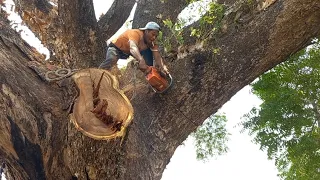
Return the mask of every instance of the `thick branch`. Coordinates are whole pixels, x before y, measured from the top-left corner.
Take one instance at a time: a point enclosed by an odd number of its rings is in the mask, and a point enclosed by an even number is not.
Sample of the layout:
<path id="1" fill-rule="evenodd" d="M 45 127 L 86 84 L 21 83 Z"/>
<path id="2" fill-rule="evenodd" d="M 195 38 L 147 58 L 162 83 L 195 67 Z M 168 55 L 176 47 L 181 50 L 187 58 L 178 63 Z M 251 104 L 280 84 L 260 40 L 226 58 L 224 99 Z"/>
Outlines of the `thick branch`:
<path id="1" fill-rule="evenodd" d="M 49 3 L 45 0 L 14 0 L 15 5 L 19 15 L 21 16 L 25 24 L 32 30 L 35 35 L 35 36 L 44 41 L 47 41 L 46 30 L 50 25 L 52 22 L 52 20 L 57 13 L 56 12 L 55 8 Z"/>
<path id="2" fill-rule="evenodd" d="M 26 177 L 24 173 L 35 179 L 37 174 L 43 176 L 44 168 L 47 179 L 53 179 L 60 175 L 64 179 L 70 179 L 71 175 L 76 176 L 80 179 L 145 179 L 160 179 L 166 165 L 176 149 L 187 136 L 209 116 L 214 113 L 239 90 L 267 70 L 282 62 L 291 54 L 302 48 L 313 37 L 320 34 L 320 2 L 312 0 L 299 0 L 283 1 L 279 0 L 263 10 L 254 10 L 256 14 L 246 13 L 238 15 L 239 21 L 226 20 L 225 26 L 221 34 L 211 34 L 206 40 L 183 46 L 178 53 L 178 58 L 167 64 L 174 80 L 174 87 L 166 94 L 160 95 L 149 92 L 147 86 L 143 86 L 135 91 L 137 95 L 132 101 L 134 109 L 134 118 L 125 137 L 122 142 L 118 139 L 110 142 L 92 140 L 76 130 L 74 126 L 67 121 L 67 113 L 59 103 L 64 102 L 61 89 L 57 89 L 55 85 L 46 85 L 38 79 L 36 75 L 26 68 L 26 56 L 14 45 L 0 41 L 2 63 L 0 67 L 1 90 L 0 94 L 1 108 L 6 108 L 1 117 L 5 121 L 0 128 L 9 124 L 15 132 L 12 137 L 16 137 L 15 141 L 8 140 L 8 135 L 4 140 L 0 138 L 1 147 L 6 147 L 4 152 L 10 154 L 10 161 L 17 171 L 21 171 L 21 177 Z M 81 53 L 72 42 L 62 40 L 63 44 L 71 44 L 67 49 L 70 57 L 78 57 Z M 37 150 L 32 156 L 24 156 L 23 151 L 17 151 L 20 147 L 13 144 L 25 141 L 27 143 L 22 143 L 24 148 Z M 79 40 L 83 47 L 87 47 L 88 42 Z M 29 168 L 23 167 L 20 161 L 26 162 Z M 76 30 L 72 36 L 81 37 Z M 80 10 L 76 5 L 70 10 Z M 37 156 L 38 152 L 43 152 L 42 157 Z M 9 59 L 11 53 L 18 53 Z M 77 15 L 74 11 L 68 15 Z M 71 31 L 62 29 L 63 33 Z M 0 155 L 4 154 L 1 148 Z M 30 130 L 29 126 L 34 127 Z"/>
<path id="3" fill-rule="evenodd" d="M 27 66 L 28 62 L 34 59 L 29 56 L 33 51 L 22 40 L 17 33 L 10 29 L 9 23 L 3 20 L 1 15 L 1 25 L 0 34 L 1 38 L 0 45 L 1 52 L 0 55 L 1 59 L 0 64 L 0 80 L 1 84 L 0 93 L 0 112 L 1 125 L 0 132 L 1 136 L 0 145 L 0 159 L 5 159 L 10 175 L 13 179 L 45 179 L 49 172 L 45 172 L 45 169 L 53 167 L 53 160 L 63 161 L 60 155 L 64 142 L 58 139 L 63 138 L 62 133 L 65 128 L 59 123 L 53 123 L 56 121 L 60 121 L 65 114 L 60 110 L 64 107 L 61 99 L 61 92 L 54 87 L 42 82 L 38 76 Z M 56 172 L 58 177 L 70 179 L 71 175 L 65 165 L 61 164 L 62 169 Z M 47 152 L 46 157 L 41 153 Z M 57 153 L 49 153 L 53 151 Z M 61 138 L 58 134 L 62 135 Z"/>
<path id="4" fill-rule="evenodd" d="M 120 29 L 125 22 L 128 18 L 133 7 L 136 1 L 134 0 L 115 0 L 110 8 L 106 14 L 101 17 L 98 23 L 98 25 L 102 33 L 102 39 L 106 41 L 107 40 Z"/>
<path id="5" fill-rule="evenodd" d="M 97 65 L 101 60 L 103 56 L 103 41 L 99 38 L 99 34 L 97 31 L 97 24 L 95 16 L 93 4 L 92 0 L 82 0 L 78 1 L 68 0 L 59 1 L 59 8 L 60 30 L 62 30 L 59 38 L 58 36 L 54 44 L 55 48 L 59 48 L 63 45 L 59 52 L 60 57 L 64 59 L 61 60 L 69 62 L 71 66 L 76 67 L 88 67 L 93 65 Z M 57 44 L 57 41 L 62 44 Z"/>
<path id="6" fill-rule="evenodd" d="M 97 66 L 103 58 L 104 54 L 104 41 L 100 38 L 100 34 L 97 31 L 97 25 L 92 0 L 71 1 L 71 0 L 59 1 L 58 8 L 52 6 L 43 0 L 34 1 L 18 0 L 16 3 L 24 21 L 28 26 L 36 35 L 41 40 L 43 44 L 49 48 L 52 53 L 51 60 L 55 60 L 66 66 L 73 67 L 82 67 Z"/>
<path id="7" fill-rule="evenodd" d="M 167 0 L 165 1 L 138 1 L 137 9 L 136 9 L 134 17 L 133 27 L 136 28 L 140 27 L 144 27 L 147 22 L 152 21 L 158 22 L 160 26 L 163 27 L 164 34 L 168 33 L 170 31 L 164 27 L 163 20 L 169 19 L 174 23 L 177 21 L 177 17 L 183 9 L 187 7 L 188 4 L 186 0 Z"/>
<path id="8" fill-rule="evenodd" d="M 148 154 L 148 159 L 144 159 L 147 165 L 153 162 L 168 162 L 176 147 L 198 126 L 202 124 L 205 119 L 214 113 L 238 91 L 266 71 L 283 61 L 291 54 L 304 47 L 310 39 L 320 34 L 320 19 L 319 2 L 310 0 L 303 3 L 298 0 L 292 1 L 278 1 L 261 11 L 257 12 L 246 19 L 246 13 L 242 17 L 245 21 L 238 22 L 231 24 L 227 23 L 223 33 L 218 36 L 213 35 L 208 37 L 206 41 L 199 42 L 180 49 L 177 60 L 168 64 L 175 81 L 173 89 L 167 94 L 163 96 L 150 95 L 143 92 L 132 102 L 135 109 L 135 119 L 132 128 L 144 127 L 149 129 L 140 135 L 135 131 L 129 131 L 127 147 L 133 146 L 137 138 L 147 137 L 144 142 L 143 147 L 136 148 L 135 154 Z M 140 170 L 150 168 L 157 175 L 162 173 L 165 163 L 155 167 L 143 166 Z M 128 162 L 132 163 L 142 157 L 134 157 Z M 136 169 L 131 168 L 125 173 L 132 173 Z M 146 171 L 144 178 L 149 178 L 148 170 Z M 148 123 L 144 124 L 138 120 L 143 120 Z M 150 149 L 148 153 L 145 148 Z M 218 51 L 213 52 L 214 48 Z"/>
<path id="9" fill-rule="evenodd" d="M 64 1 L 59 1 L 59 14 L 60 18 L 63 18 L 63 21 L 68 22 L 70 23 L 67 25 L 72 27 L 72 30 L 76 30 L 76 29 L 81 27 L 84 28 L 95 28 L 96 24 L 96 22 L 93 4 L 92 0 L 81 0 L 77 1 L 69 0 L 62 0 Z"/>
<path id="10" fill-rule="evenodd" d="M 21 11 L 25 11 L 23 10 L 30 11 L 35 9 L 35 8 L 40 11 L 44 13 L 48 13 L 53 7 L 47 0 L 13 0 L 13 1 L 20 12 Z"/>

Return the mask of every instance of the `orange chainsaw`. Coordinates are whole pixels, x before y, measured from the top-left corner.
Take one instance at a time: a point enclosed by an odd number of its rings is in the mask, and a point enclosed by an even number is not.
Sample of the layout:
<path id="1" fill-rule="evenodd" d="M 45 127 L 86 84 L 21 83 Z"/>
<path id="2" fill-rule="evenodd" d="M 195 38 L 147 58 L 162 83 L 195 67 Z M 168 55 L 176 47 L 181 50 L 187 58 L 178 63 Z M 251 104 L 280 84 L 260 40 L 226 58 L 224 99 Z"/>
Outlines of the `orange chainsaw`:
<path id="1" fill-rule="evenodd" d="M 150 65 L 151 70 L 149 70 L 149 72 L 146 76 L 146 78 L 147 80 L 154 92 L 159 93 L 163 93 L 167 91 L 172 85 L 173 80 L 170 74 L 168 74 L 160 73 L 155 67 L 151 66 Z"/>

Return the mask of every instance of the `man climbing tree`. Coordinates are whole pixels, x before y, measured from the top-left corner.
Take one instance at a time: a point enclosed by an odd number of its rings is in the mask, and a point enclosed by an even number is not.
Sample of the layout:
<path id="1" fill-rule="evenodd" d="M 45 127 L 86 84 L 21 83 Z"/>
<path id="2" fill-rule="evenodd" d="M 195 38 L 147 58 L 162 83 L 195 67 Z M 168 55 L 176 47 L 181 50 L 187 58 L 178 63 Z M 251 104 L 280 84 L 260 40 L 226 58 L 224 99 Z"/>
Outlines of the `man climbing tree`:
<path id="1" fill-rule="evenodd" d="M 92 139 L 82 133 L 71 123 L 69 118 L 74 100 L 78 98 L 77 92 L 84 89 L 72 88 L 73 78 L 66 78 L 60 81 L 49 83 L 41 79 L 42 71 L 34 71 L 42 68 L 45 70 L 50 68 L 31 47 L 27 45 L 13 29 L 6 18 L 7 14 L 1 11 L 0 22 L 0 80 L 1 84 L 0 97 L 0 158 L 5 160 L 7 177 L 13 179 L 126 179 L 160 179 L 164 170 L 175 150 L 206 118 L 213 114 L 239 90 L 269 69 L 284 61 L 288 56 L 309 44 L 312 38 L 320 35 L 320 2 L 312 0 L 264 0 L 252 1 L 220 0 L 210 3 L 208 10 L 199 20 L 182 29 L 181 33 L 175 34 L 174 28 L 165 27 L 162 22 L 171 22 L 176 25 L 178 15 L 189 3 L 184 0 L 170 0 L 166 1 L 138 1 L 133 21 L 133 28 L 144 27 L 147 22 L 157 19 L 166 37 L 170 37 L 171 49 L 167 56 L 170 72 L 175 78 L 175 85 L 171 92 L 163 96 L 148 92 L 148 88 L 141 88 L 131 103 L 134 109 L 134 117 L 121 137 L 116 137 L 108 141 Z M 115 0 L 106 14 L 97 21 L 94 13 L 93 0 L 66 0 L 53 2 L 46 0 L 14 0 L 16 12 L 21 16 L 24 22 L 50 51 L 52 55 L 49 60 L 56 67 L 63 67 L 73 69 L 86 69 L 90 67 L 98 67 L 105 55 L 104 41 L 108 39 L 123 25 L 136 1 L 132 0 Z M 38 68 L 30 69 L 30 64 L 37 64 Z M 183 45 L 176 42 L 183 36 Z M 93 84 L 89 79 L 88 84 Z"/>
<path id="2" fill-rule="evenodd" d="M 157 23 L 153 22 L 148 22 L 144 28 L 134 29 L 130 29 L 126 31 L 117 38 L 112 41 L 109 45 L 107 49 L 106 57 L 105 61 L 103 61 L 99 67 L 110 70 L 112 67 L 116 66 L 117 62 L 119 58 L 123 59 L 127 59 L 131 53 L 138 62 L 139 69 L 145 73 L 148 73 L 150 70 L 149 66 L 156 66 L 159 70 L 167 73 L 168 71 L 164 65 L 163 60 L 160 54 L 158 45 L 156 44 L 156 40 L 160 31 L 160 27 Z M 155 60 L 155 65 L 153 64 Z"/>

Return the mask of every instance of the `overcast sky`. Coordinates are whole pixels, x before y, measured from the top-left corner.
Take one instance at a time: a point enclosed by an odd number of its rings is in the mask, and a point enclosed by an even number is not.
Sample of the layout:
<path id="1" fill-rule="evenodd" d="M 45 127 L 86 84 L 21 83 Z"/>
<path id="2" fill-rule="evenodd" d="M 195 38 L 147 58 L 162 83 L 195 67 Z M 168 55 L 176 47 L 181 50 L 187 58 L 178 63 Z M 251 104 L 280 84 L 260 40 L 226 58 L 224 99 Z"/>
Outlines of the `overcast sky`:
<path id="1" fill-rule="evenodd" d="M 211 180 L 235 180 L 233 179 L 242 180 L 280 180 L 277 176 L 277 170 L 274 164 L 274 161 L 268 160 L 266 153 L 259 150 L 259 146 L 252 143 L 251 140 L 252 138 L 245 133 L 239 133 L 240 129 L 236 124 L 240 122 L 240 118 L 254 106 L 258 106 L 261 102 L 258 98 L 250 93 L 250 87 L 248 85 L 240 91 L 228 102 L 221 108 L 220 112 L 225 112 L 228 120 L 227 125 L 228 131 L 232 134 L 228 143 L 229 151 L 227 154 L 210 159 L 209 162 L 204 163 L 204 162 L 196 160 L 196 154 L 192 139 L 189 136 L 184 145 L 179 146 L 163 174 L 162 180 L 192 180 L 196 179 Z"/>

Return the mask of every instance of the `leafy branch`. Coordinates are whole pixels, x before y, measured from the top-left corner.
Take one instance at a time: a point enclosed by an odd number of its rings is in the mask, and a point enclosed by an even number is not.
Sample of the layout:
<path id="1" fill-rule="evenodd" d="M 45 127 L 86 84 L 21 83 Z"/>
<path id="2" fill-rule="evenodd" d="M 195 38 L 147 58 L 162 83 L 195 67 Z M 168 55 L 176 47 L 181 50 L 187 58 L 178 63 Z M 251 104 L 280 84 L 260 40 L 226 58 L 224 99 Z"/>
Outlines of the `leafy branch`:
<path id="1" fill-rule="evenodd" d="M 180 45 L 182 45 L 184 42 L 182 34 L 183 29 L 181 28 L 184 26 L 184 22 L 178 20 L 176 24 L 172 24 L 174 23 L 169 19 L 165 19 L 167 20 L 163 20 L 164 25 L 169 29 L 171 33 L 164 38 L 162 32 L 159 33 L 158 40 L 162 45 L 165 49 L 165 52 L 168 52 L 172 50 L 172 41 L 174 40 Z"/>
<path id="2" fill-rule="evenodd" d="M 224 154 L 228 151 L 227 143 L 229 139 L 229 134 L 226 129 L 226 124 L 227 120 L 225 115 L 213 115 L 208 118 L 204 123 L 204 124 L 197 129 L 196 132 L 192 133 L 192 135 L 195 139 L 195 144 L 197 156 L 198 161 L 199 160 L 208 160 L 209 157 L 212 157 Z"/>
<path id="3" fill-rule="evenodd" d="M 201 17 L 199 21 L 201 23 L 200 24 L 199 28 L 190 27 L 192 28 L 190 28 L 191 34 L 189 35 L 194 36 L 195 36 L 202 39 L 205 39 L 210 35 L 216 32 L 221 28 L 221 21 L 224 15 L 225 9 L 224 5 L 219 4 L 214 2 L 210 2 L 212 3 L 209 3 L 209 8 L 206 14 Z"/>

